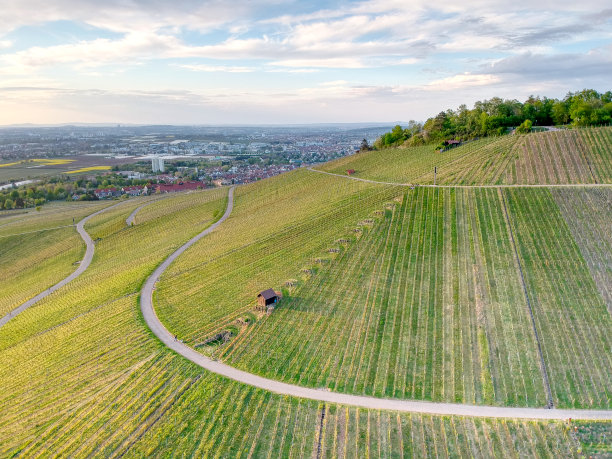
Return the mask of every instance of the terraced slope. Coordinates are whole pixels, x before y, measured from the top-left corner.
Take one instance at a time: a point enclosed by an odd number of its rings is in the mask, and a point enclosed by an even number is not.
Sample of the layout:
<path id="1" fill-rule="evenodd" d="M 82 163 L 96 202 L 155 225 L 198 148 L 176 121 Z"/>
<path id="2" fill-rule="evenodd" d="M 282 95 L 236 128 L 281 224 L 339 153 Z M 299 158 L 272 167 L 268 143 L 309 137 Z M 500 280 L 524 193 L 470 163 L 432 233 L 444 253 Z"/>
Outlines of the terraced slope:
<path id="1" fill-rule="evenodd" d="M 488 138 L 470 142 L 460 147 L 449 150 L 443 153 L 434 150 L 433 145 L 408 148 L 395 148 L 356 154 L 352 156 L 342 158 L 322 165 L 318 169 L 329 172 L 344 174 L 351 168 L 355 171 L 354 176 L 379 181 L 386 182 L 426 184 L 433 183 L 434 166 L 438 168 L 439 176 L 438 184 L 470 184 L 476 181 L 483 183 L 492 180 L 494 183 L 502 172 L 489 169 L 492 164 L 509 155 L 510 150 L 517 140 L 513 135 L 499 138 Z"/>
<path id="2" fill-rule="evenodd" d="M 398 148 L 357 154 L 327 163 L 319 169 L 344 175 L 348 169 L 354 169 L 356 177 L 386 182 L 429 184 L 434 183 L 434 167 L 437 168 L 436 183 L 442 185 L 513 184 L 543 184 L 612 183 L 612 127 L 534 133 L 524 136 L 507 136 L 468 142 L 462 146 L 441 153 L 433 151 L 432 145 L 415 148 Z"/>
<path id="3" fill-rule="evenodd" d="M 223 208 L 224 190 L 194 195 L 191 212 L 199 210 L 204 214 L 190 215 L 180 211 L 175 214 L 172 210 L 172 200 L 165 200 L 168 212 L 160 221 L 153 221 L 148 225 L 126 226 L 125 219 L 133 209 L 139 205 L 140 201 L 126 202 L 95 217 L 85 228 L 96 243 L 96 250 L 92 264 L 83 274 L 66 286 L 12 320 L 1 329 L 0 338 L 0 350 L 27 339 L 36 334 L 41 324 L 50 327 L 70 319 L 76 315 L 92 310 L 101 305 L 138 292 L 140 284 L 156 264 L 160 256 L 183 240 L 184 234 L 189 234 L 211 222 L 215 211 Z M 162 221 L 166 225 L 158 231 L 154 231 Z M 116 217 L 126 214 L 122 220 Z"/>
<path id="4" fill-rule="evenodd" d="M 0 452 L 14 448 L 26 456 L 45 451 L 56 451 L 60 454 L 73 448 L 103 447 L 103 441 L 118 437 L 121 443 L 128 439 L 118 427 L 126 423 L 136 428 L 151 420 L 151 405 L 160 410 L 178 394 L 190 375 L 184 376 L 181 370 L 186 364 L 167 353 L 153 340 L 140 323 L 136 301 L 140 284 L 156 263 L 170 252 L 177 242 L 213 222 L 215 211 L 223 208 L 225 190 L 193 194 L 191 207 L 185 212 L 173 213 L 171 199 L 166 200 L 166 213 L 149 223 L 129 228 L 125 227 L 125 218 L 138 203 L 128 203 L 95 217 L 87 229 L 97 242 L 96 255 L 89 269 L 80 277 L 44 300 L 35 308 L 25 311 L 0 329 L 0 345 L 2 356 L 0 367 L 1 393 Z M 133 404 L 139 400 L 142 405 L 137 410 Z M 83 438 L 92 438 L 90 446 Z M 100 427 L 110 429 L 101 434 Z"/>
<path id="5" fill-rule="evenodd" d="M 481 404 L 570 408 L 610 408 L 609 334 L 612 324 L 603 299 L 549 191 L 542 189 L 455 189 L 416 188 L 392 203 L 379 199 L 391 197 L 398 189 L 311 173 L 311 183 L 328 179 L 364 190 L 386 190 L 383 194 L 354 210 L 316 221 L 302 214 L 300 218 L 318 226 L 286 229 L 247 243 L 235 235 L 250 233 L 239 225 L 249 211 L 266 218 L 260 207 L 245 204 L 228 222 L 228 231 L 185 252 L 162 278 L 155 297 L 158 314 L 168 328 L 192 346 L 247 371 L 299 385 L 330 388 L 336 391 L 387 397 Z M 291 279 L 281 309 L 255 322 L 254 294 L 267 287 L 282 288 L 284 279 Z M 314 190 L 307 195 L 314 213 L 326 204 L 334 205 L 326 191 Z M 274 217 L 291 214 L 287 209 L 273 208 Z M 354 233 L 355 224 L 361 222 L 359 233 Z M 374 213 L 386 208 L 383 217 Z"/>

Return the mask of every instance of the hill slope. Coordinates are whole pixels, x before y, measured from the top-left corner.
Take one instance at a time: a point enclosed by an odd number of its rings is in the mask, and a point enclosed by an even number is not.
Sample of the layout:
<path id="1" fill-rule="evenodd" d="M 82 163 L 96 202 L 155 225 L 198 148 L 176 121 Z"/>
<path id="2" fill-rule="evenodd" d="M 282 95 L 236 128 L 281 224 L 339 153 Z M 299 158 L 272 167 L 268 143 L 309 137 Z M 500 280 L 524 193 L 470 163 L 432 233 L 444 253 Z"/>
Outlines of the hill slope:
<path id="1" fill-rule="evenodd" d="M 612 219 L 610 189 L 426 189 L 372 184 L 301 170 L 236 189 L 236 202 L 232 218 L 177 259 L 158 284 L 154 300 L 161 320 L 193 347 L 214 334 L 232 329 L 237 334 L 226 343 L 197 348 L 243 368 L 302 384 L 375 395 L 510 405 L 547 405 L 546 372 L 555 406 L 610 407 L 610 242 L 606 229 Z M 430 416 L 360 409 L 283 397 L 211 375 L 160 345 L 146 328 L 139 313 L 137 294 L 144 279 L 174 249 L 207 226 L 224 210 L 226 189 L 170 197 L 141 208 L 132 228 L 124 220 L 141 202 L 128 202 L 94 218 L 85 228 L 97 241 L 95 260 L 84 275 L 0 329 L 0 456 L 145 456 L 184 455 L 229 457 L 292 456 L 389 457 L 406 456 L 494 457 L 505 456 L 572 457 L 610 450 L 612 423 L 504 421 L 446 416 Z M 537 142 L 538 135 L 481 140 L 457 149 L 473 147 L 473 156 L 445 163 L 454 180 L 502 180 L 515 159 L 497 142 Z M 282 305 L 271 315 L 258 317 L 253 308 L 257 291 L 271 287 L 286 290 Z M 371 169 L 358 170 L 358 175 L 395 174 L 407 161 L 396 150 L 394 162 L 385 165 L 369 155 Z M 55 260 L 57 249 L 35 258 L 36 248 L 28 252 L 33 275 L 48 276 L 44 259 Z M 600 165 L 590 149 L 592 171 L 603 176 L 610 162 L 603 145 Z M 532 180 L 554 177 L 554 165 L 540 154 L 541 170 Z M 509 160 L 505 166 L 496 160 L 481 170 L 488 158 Z M 567 169 L 577 181 L 584 168 Z M 27 276 L 13 278 L 26 284 Z"/>
<path id="2" fill-rule="evenodd" d="M 356 177 L 386 182 L 429 184 L 434 183 L 434 166 L 437 170 L 436 183 L 440 185 L 515 184 L 547 184 L 612 183 L 612 127 L 543 132 L 520 136 L 508 136 L 477 140 L 443 152 L 434 151 L 431 145 L 412 148 L 396 148 L 360 153 L 321 165 L 320 170 L 344 175 L 348 169 L 354 169 Z"/>

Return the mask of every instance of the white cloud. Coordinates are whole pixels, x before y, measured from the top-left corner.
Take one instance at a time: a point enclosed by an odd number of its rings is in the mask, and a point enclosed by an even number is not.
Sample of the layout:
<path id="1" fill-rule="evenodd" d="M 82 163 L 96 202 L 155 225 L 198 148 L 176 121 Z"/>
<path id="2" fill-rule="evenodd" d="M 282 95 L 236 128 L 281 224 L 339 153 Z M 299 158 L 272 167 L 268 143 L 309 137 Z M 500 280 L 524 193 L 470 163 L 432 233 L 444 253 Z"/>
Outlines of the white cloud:
<path id="1" fill-rule="evenodd" d="M 449 77 L 432 81 L 422 87 L 426 90 L 447 91 L 454 91 L 466 88 L 466 87 L 489 86 L 500 82 L 501 78 L 499 76 L 490 74 L 471 74 L 467 73 L 463 74 L 459 74 Z"/>
<path id="2" fill-rule="evenodd" d="M 404 103 L 404 111 L 415 109 L 414 100 L 430 100 L 432 105 L 452 106 L 455 97 L 483 97 L 495 91 L 512 93 L 524 88 L 554 89 L 605 81 L 612 68 L 610 47 L 588 52 L 583 42 L 594 40 L 612 42 L 611 11 L 605 0 L 586 0 L 582 2 L 544 0 L 535 7 L 532 1 L 522 0 L 509 4 L 500 0 L 468 0 L 439 7 L 423 0 L 376 0 L 346 3 L 323 10 L 301 12 L 310 4 L 300 3 L 300 14 L 291 14 L 296 4 L 288 0 L 277 0 L 281 7 L 264 0 L 211 1 L 119 0 L 57 0 L 50 2 L 23 0 L 4 4 L 0 18 L 0 74 L 4 82 L 35 81 L 68 74 L 44 98 L 66 105 L 76 114 L 76 101 L 85 102 L 88 108 L 100 103 L 100 116 L 110 116 L 113 107 L 139 103 L 152 109 L 170 104 L 188 104 L 200 110 L 242 110 L 246 103 L 255 114 L 258 106 L 275 108 L 279 121 L 286 118 L 277 114 L 297 101 L 312 109 L 338 102 L 334 110 L 319 111 L 322 116 L 343 111 L 348 116 L 358 116 L 349 109 L 361 99 L 367 99 L 369 106 L 360 116 L 379 113 L 375 107 L 396 107 Z M 146 63 L 156 64 L 162 82 L 166 65 L 192 72 L 240 73 L 265 72 L 269 74 L 263 87 L 220 87 L 248 79 L 233 78 L 203 91 L 195 82 L 184 92 L 174 93 L 161 87 L 158 92 L 143 93 L 128 89 L 135 87 L 133 67 Z M 5 34 L 23 25 L 36 25 L 53 21 L 70 21 L 119 33 L 118 38 L 91 38 L 51 45 L 41 42 L 25 50 L 17 37 Z M 92 90 L 81 92 L 61 88 L 103 85 L 113 71 L 113 87 L 125 89 L 113 92 Z M 11 101 L 22 97 L 42 98 L 44 90 L 10 91 Z M 310 87 L 295 87 L 307 78 L 275 75 L 318 73 Z M 275 77 L 285 92 L 277 95 L 263 88 L 274 86 Z M 566 44 L 573 44 L 572 53 L 562 50 Z M 136 114 L 149 116 L 139 109 Z M 418 114 L 406 113 L 407 119 Z M 320 85 L 319 80 L 333 80 Z"/>
<path id="3" fill-rule="evenodd" d="M 354 69 L 365 68 L 367 65 L 363 63 L 360 59 L 354 58 L 329 58 L 325 59 L 290 59 L 271 62 L 271 65 L 283 67 L 293 67 L 302 68 L 306 67 L 325 68 L 331 68 Z"/>
<path id="4" fill-rule="evenodd" d="M 221 66 L 215 65 L 193 64 L 191 65 L 187 64 L 185 65 L 180 65 L 179 67 L 198 72 L 205 72 L 236 73 L 247 73 L 252 72 L 257 69 L 253 67 L 235 66 Z"/>
<path id="5" fill-rule="evenodd" d="M 1 60 L 8 66 L 25 71 L 30 68 L 61 64 L 76 64 L 80 66 L 89 67 L 111 63 L 126 62 L 136 57 L 140 59 L 151 59 L 163 55 L 180 46 L 180 42 L 174 36 L 142 32 L 133 32 L 118 40 L 113 40 L 104 38 L 70 44 L 51 46 L 47 47 L 37 46 L 11 54 L 0 56 Z"/>

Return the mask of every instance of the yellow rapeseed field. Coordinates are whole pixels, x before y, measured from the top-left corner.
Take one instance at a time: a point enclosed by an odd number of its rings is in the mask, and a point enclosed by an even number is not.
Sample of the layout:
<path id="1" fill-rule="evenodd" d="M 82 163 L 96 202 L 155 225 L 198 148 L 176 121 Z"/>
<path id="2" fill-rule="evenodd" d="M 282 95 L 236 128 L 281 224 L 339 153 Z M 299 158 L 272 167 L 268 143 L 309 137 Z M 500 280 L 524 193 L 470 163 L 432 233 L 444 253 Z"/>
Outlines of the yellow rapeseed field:
<path id="1" fill-rule="evenodd" d="M 72 171 L 68 171 L 67 173 L 69 174 L 73 174 L 100 170 L 109 170 L 112 168 L 109 166 L 89 166 L 91 167 L 86 167 Z"/>

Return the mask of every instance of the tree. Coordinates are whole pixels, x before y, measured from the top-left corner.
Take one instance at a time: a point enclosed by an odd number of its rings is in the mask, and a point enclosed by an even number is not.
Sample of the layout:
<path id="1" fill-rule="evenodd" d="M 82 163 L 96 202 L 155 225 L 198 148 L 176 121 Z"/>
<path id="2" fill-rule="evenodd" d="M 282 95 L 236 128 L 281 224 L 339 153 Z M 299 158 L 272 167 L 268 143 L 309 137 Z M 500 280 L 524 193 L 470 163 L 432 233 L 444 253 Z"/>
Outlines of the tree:
<path id="1" fill-rule="evenodd" d="M 367 139 L 364 138 L 361 143 L 359 152 L 362 152 L 371 150 L 371 148 L 367 140 Z"/>
<path id="2" fill-rule="evenodd" d="M 532 123 L 531 120 L 527 119 L 516 129 L 516 133 L 521 134 L 525 134 L 530 132 L 532 127 Z"/>
<path id="3" fill-rule="evenodd" d="M 563 125 L 567 124 L 570 120 L 570 116 L 567 104 L 563 102 L 558 101 L 553 104 L 552 110 L 552 118 L 555 125 Z"/>

